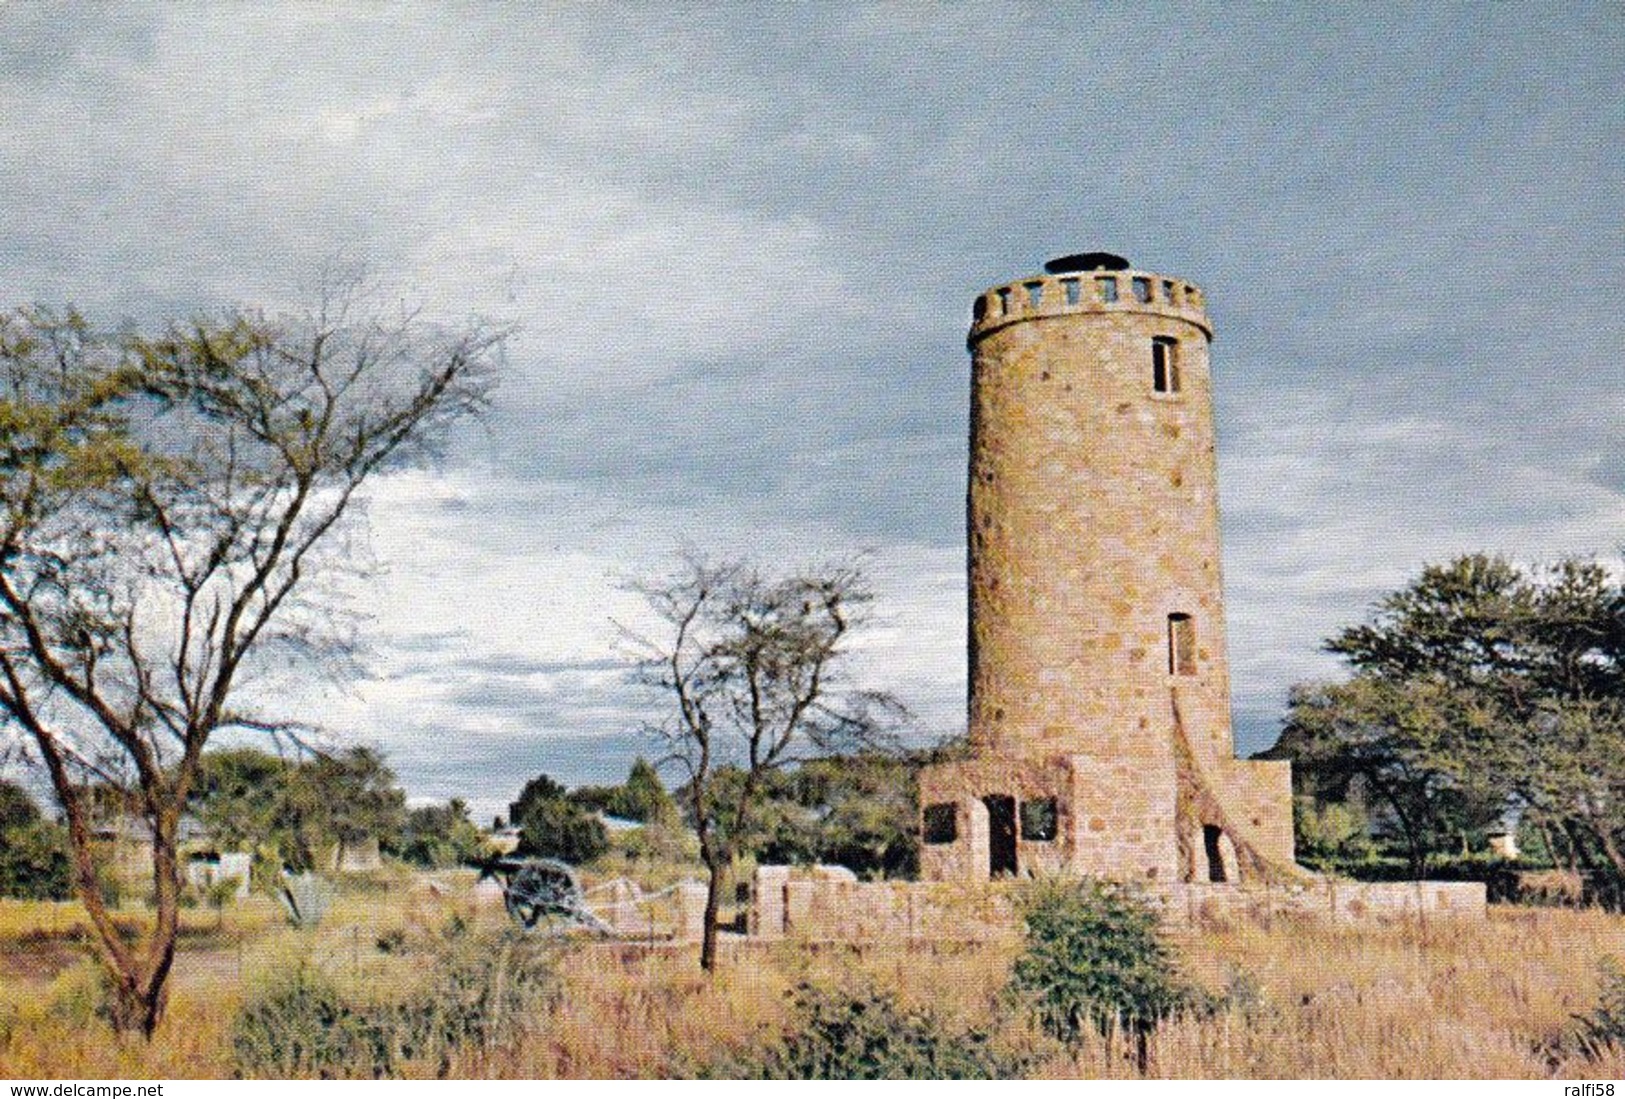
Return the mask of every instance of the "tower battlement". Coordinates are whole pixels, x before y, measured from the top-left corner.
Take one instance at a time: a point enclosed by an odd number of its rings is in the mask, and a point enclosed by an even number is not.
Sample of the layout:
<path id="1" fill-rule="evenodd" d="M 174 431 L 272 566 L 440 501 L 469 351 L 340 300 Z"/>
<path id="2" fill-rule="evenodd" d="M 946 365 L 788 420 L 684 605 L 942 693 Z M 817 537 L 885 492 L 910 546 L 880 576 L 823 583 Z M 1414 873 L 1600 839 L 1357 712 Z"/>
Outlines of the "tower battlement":
<path id="1" fill-rule="evenodd" d="M 989 289 L 974 299 L 967 344 L 973 347 L 980 339 L 1010 324 L 1028 320 L 1095 313 L 1138 313 L 1176 317 L 1196 325 L 1211 339 L 1213 334 L 1201 289 L 1188 281 L 1148 271 L 1095 269 L 1033 276 Z"/>

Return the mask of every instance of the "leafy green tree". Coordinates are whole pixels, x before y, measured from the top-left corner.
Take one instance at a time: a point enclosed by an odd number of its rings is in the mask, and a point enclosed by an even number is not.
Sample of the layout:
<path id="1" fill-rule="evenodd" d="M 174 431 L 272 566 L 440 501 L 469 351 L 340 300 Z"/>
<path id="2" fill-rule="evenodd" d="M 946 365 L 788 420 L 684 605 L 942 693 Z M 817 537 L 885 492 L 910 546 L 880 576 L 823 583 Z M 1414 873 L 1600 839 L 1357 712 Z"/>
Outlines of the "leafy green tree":
<path id="1" fill-rule="evenodd" d="M 112 987 L 114 1025 L 150 1035 L 163 1014 L 177 937 L 181 891 L 179 828 L 206 746 L 220 729 L 288 731 L 287 714 L 248 711 L 238 689 L 244 677 L 297 662 L 338 667 L 347 639 L 311 577 L 344 567 L 347 557 L 329 553 L 368 481 L 433 450 L 453 422 L 484 405 L 502 334 L 474 327 L 459 332 L 360 315 L 337 293 L 304 318 L 275 319 L 242 310 L 201 317 L 154 333 L 98 332 L 78 313 L 23 310 L 0 316 L 0 657 L 0 712 L 34 747 L 67 821 L 75 884 Z M 91 818 L 79 794 L 93 780 L 129 788 L 153 836 L 153 921 L 134 942 L 101 900 Z"/>
<path id="2" fill-rule="evenodd" d="M 405 795 L 377 750 L 357 746 L 342 753 L 292 761 L 251 748 L 206 753 L 190 798 L 192 810 L 220 844 L 271 851 L 287 866 L 300 871 L 316 868 L 330 852 L 342 858 L 343 848 L 376 838 L 384 850 L 396 850 L 405 818 Z"/>
<path id="3" fill-rule="evenodd" d="M 470 818 L 468 806 L 460 799 L 453 798 L 445 805 L 422 806 L 408 811 L 398 842 L 392 846 L 392 851 L 405 861 L 428 868 L 444 868 L 468 863 L 480 857 L 485 850 L 485 841 L 479 829 Z"/>
<path id="4" fill-rule="evenodd" d="M 1294 817 L 1297 843 L 1296 848 L 1299 859 L 1309 865 L 1342 866 L 1368 858 L 1374 853 L 1370 821 L 1360 801 L 1353 799 L 1321 803 L 1306 794 L 1294 797 Z"/>
<path id="5" fill-rule="evenodd" d="M 517 819 L 520 835 L 519 854 L 555 858 L 573 864 L 586 863 L 603 854 L 610 847 L 607 831 L 600 817 L 567 798 L 532 800 Z"/>
<path id="6" fill-rule="evenodd" d="M 794 802 L 812 812 L 802 818 L 810 835 L 806 846 L 817 862 L 843 865 L 866 877 L 909 877 L 917 872 L 919 847 L 917 777 L 922 758 L 868 752 L 813 761 L 790 773 Z"/>
<path id="7" fill-rule="evenodd" d="M 652 765 L 640 756 L 636 758 L 624 783 L 614 786 L 582 786 L 568 792 L 569 799 L 588 809 L 627 820 L 642 822 L 653 822 L 675 813 L 675 803 Z"/>
<path id="8" fill-rule="evenodd" d="M 0 779 L 0 835 L 38 822 L 41 818 L 39 807 L 31 796 L 20 786 L 8 780 Z"/>
<path id="9" fill-rule="evenodd" d="M 1505 811 L 1508 793 L 1501 776 L 1473 764 L 1474 748 L 1483 738 L 1474 733 L 1461 696 L 1442 684 L 1423 682 L 1396 683 L 1377 677 L 1358 676 L 1344 684 L 1298 686 L 1291 694 L 1289 719 L 1274 754 L 1290 757 L 1313 791 L 1315 805 L 1347 801 L 1352 787 L 1360 782 L 1375 798 L 1379 829 L 1397 840 L 1417 877 L 1424 876 L 1429 856 L 1462 846 L 1464 837 L 1479 835 Z"/>
<path id="10" fill-rule="evenodd" d="M 613 815 L 642 822 L 653 822 L 673 816 L 676 811 L 675 802 L 653 766 L 640 756 L 633 763 L 626 780 L 607 808 Z"/>
<path id="11" fill-rule="evenodd" d="M 1141 898 L 1116 883 L 1086 882 L 1045 882 L 1034 885 L 1021 900 L 1026 942 L 1012 969 L 1012 989 L 1029 997 L 1040 1026 L 1063 1042 L 1075 1043 L 1088 1027 L 1105 1037 L 1116 1027 L 1133 1036 L 1140 1070 L 1147 1069 L 1150 1036 L 1164 1019 L 1205 1006 L 1203 996 L 1180 975 L 1171 949 L 1161 935 L 1158 914 Z"/>
<path id="12" fill-rule="evenodd" d="M 190 801 L 191 810 L 216 842 L 226 847 L 251 850 L 264 846 L 290 849 L 297 831 L 289 798 L 289 786 L 294 765 L 279 757 L 252 747 L 206 753 L 200 762 Z"/>
<path id="13" fill-rule="evenodd" d="M 1571 863 L 1625 879 L 1625 589 L 1598 562 L 1572 557 L 1545 568 L 1525 569 L 1494 556 L 1471 555 L 1425 568 L 1414 582 L 1382 599 L 1370 621 L 1337 634 L 1326 647 L 1346 660 L 1354 673 L 1346 683 L 1302 685 L 1294 691 L 1281 741 L 1270 754 L 1293 760 L 1307 792 L 1322 802 L 1342 800 L 1355 777 L 1364 782 L 1377 823 L 1399 837 L 1415 871 L 1421 873 L 1429 856 L 1475 839 L 1509 810 L 1519 812 L 1547 851 L 1563 854 Z"/>
<path id="14" fill-rule="evenodd" d="M 303 763 L 292 771 L 289 796 L 298 822 L 299 855 L 306 866 L 314 866 L 334 844 L 334 863 L 341 862 L 346 851 L 374 839 L 384 848 L 395 846 L 406 815 L 405 795 L 379 752 L 359 745 L 337 755 L 322 755 Z"/>
<path id="15" fill-rule="evenodd" d="M 545 801 L 561 800 L 569 796 L 569 789 L 548 775 L 543 773 L 528 781 L 517 798 L 509 807 L 508 819 L 512 826 L 519 827 L 521 818 L 536 804 Z"/>
<path id="16" fill-rule="evenodd" d="M 760 862 L 798 865 L 820 863 L 842 865 L 865 877 L 909 877 L 918 868 L 917 774 L 923 758 L 875 753 L 860 753 L 810 761 L 797 767 L 764 775 L 758 783 L 757 806 L 749 818 L 747 831 L 728 838 L 741 854 L 750 853 Z M 746 777 L 739 767 L 718 768 L 713 779 L 720 798 L 738 797 Z M 679 791 L 679 799 L 688 801 L 686 788 Z"/>
<path id="17" fill-rule="evenodd" d="M 70 864 L 63 830 L 45 821 L 33 799 L 18 785 L 0 778 L 0 897 L 42 900 L 59 900 L 71 895 Z"/>

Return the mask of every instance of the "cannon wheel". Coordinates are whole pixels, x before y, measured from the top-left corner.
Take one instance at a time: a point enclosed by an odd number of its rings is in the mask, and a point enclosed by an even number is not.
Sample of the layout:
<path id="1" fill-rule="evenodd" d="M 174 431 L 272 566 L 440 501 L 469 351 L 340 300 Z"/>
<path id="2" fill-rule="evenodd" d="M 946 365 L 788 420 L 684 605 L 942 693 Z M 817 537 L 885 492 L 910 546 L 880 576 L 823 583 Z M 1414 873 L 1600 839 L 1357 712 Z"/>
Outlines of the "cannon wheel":
<path id="1" fill-rule="evenodd" d="M 509 915 L 526 930 L 540 929 L 545 934 L 559 934 L 573 927 L 582 926 L 585 913 L 582 890 L 572 868 L 565 863 L 549 859 L 528 860 L 513 872 L 504 886 L 504 903 Z"/>

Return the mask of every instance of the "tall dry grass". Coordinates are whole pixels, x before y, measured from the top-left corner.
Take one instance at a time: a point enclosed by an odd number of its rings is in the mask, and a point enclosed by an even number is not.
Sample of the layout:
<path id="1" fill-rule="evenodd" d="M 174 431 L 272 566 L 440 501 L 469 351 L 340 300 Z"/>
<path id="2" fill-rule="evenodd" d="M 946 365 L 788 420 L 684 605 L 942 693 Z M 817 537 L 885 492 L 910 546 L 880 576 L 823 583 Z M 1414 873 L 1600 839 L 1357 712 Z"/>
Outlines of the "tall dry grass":
<path id="1" fill-rule="evenodd" d="M 1593 911 L 1494 908 L 1483 926 L 1338 929 L 1317 925 L 1233 926 L 1180 934 L 1176 940 L 1185 971 L 1227 1005 L 1212 1016 L 1167 1021 L 1153 1039 L 1146 1074 L 1159 1077 L 1406 1078 L 1625 1076 L 1625 1050 L 1588 1062 L 1574 1041 L 1575 1019 L 1597 1004 L 1597 961 L 1608 954 L 1625 961 L 1625 917 Z M 1018 943 L 977 948 L 855 949 L 787 944 L 729 948 L 715 978 L 699 973 L 693 949 L 578 944 L 560 952 L 555 994 L 497 1042 L 459 1051 L 441 1068 L 470 1077 L 666 1077 L 727 1073 L 796 1026 L 791 993 L 799 984 L 890 993 L 904 1006 L 927 1007 L 951 1029 L 993 1030 L 1009 1045 L 1029 1050 L 1037 1076 L 1138 1076 L 1128 1042 L 1088 1034 L 1072 1051 L 1044 1042 L 1004 990 Z M 410 889 L 342 897 L 316 932 L 294 932 L 259 898 L 227 911 L 222 927 L 211 930 L 214 913 L 199 913 L 177 963 L 169 1013 L 154 1042 L 116 1038 L 97 1014 L 96 971 L 80 959 L 73 906 L 0 904 L 0 1077 L 220 1077 L 232 1074 L 231 1021 L 245 1000 L 290 965 L 316 965 L 350 995 L 389 998 L 420 986 L 436 929 L 460 919 L 478 936 L 500 933 L 501 912 L 474 909 L 457 894 Z M 30 962 L 55 950 L 51 966 Z"/>

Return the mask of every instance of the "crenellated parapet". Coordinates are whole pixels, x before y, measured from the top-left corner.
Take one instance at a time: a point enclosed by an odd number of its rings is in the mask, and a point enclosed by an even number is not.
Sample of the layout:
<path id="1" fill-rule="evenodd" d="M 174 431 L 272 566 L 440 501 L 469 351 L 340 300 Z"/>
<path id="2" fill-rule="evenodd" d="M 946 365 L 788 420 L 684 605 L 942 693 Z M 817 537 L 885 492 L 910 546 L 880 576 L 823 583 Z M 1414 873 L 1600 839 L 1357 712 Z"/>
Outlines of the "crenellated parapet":
<path id="1" fill-rule="evenodd" d="M 1198 326 L 1211 341 L 1213 333 L 1200 288 L 1184 280 L 1147 271 L 1095 269 L 1038 275 L 987 290 L 972 302 L 972 324 L 966 341 L 971 347 L 993 332 L 1020 321 L 1095 313 L 1140 313 L 1176 317 Z"/>

